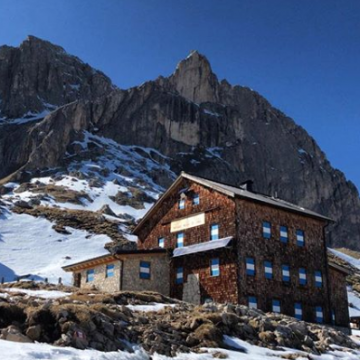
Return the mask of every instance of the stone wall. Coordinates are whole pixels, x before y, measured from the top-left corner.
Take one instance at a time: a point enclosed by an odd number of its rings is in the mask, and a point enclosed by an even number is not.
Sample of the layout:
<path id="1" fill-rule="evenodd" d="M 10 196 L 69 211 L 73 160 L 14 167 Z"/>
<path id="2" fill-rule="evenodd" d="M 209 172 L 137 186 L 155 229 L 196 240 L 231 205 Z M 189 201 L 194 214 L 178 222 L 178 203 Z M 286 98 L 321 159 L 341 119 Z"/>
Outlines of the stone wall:
<path id="1" fill-rule="evenodd" d="M 119 291 L 120 289 L 121 263 L 120 261 L 116 261 L 106 264 L 102 264 L 91 268 L 85 269 L 81 271 L 81 283 L 80 288 L 90 288 L 94 287 L 98 290 L 106 292 L 112 292 Z M 106 265 L 110 264 L 114 264 L 114 276 L 106 278 Z M 87 277 L 87 270 L 94 269 L 95 273 L 94 276 L 94 280 L 88 282 L 86 281 Z"/>
<path id="2" fill-rule="evenodd" d="M 265 311 L 271 311 L 273 298 L 281 301 L 281 312 L 294 317 L 294 305 L 296 301 L 302 303 L 303 319 L 311 322 L 315 322 L 315 306 L 323 306 L 324 321 L 330 323 L 330 301 L 328 287 L 327 263 L 326 250 L 323 233 L 324 222 L 295 213 L 242 199 L 237 199 L 237 214 L 239 223 L 238 230 L 238 268 L 239 290 L 239 304 L 248 304 L 248 296 L 256 296 L 259 308 Z M 251 257 L 255 259 L 255 276 L 246 276 L 246 257 Z M 296 243 L 296 229 L 304 230 L 305 236 L 305 247 L 299 247 Z M 264 261 L 270 261 L 273 265 L 273 279 L 265 279 Z M 271 223 L 271 239 L 263 238 L 262 227 L 263 220 Z M 290 282 L 287 284 L 282 281 L 282 265 L 290 265 Z M 280 226 L 288 226 L 288 243 L 281 243 L 280 238 Z M 307 273 L 307 285 L 299 285 L 299 268 L 305 268 Z M 319 288 L 315 287 L 315 278 L 314 271 L 321 270 L 323 279 L 323 286 Z"/>
<path id="3" fill-rule="evenodd" d="M 338 270 L 334 269 L 333 267 L 329 267 L 330 284 L 331 300 L 331 307 L 335 312 L 335 325 L 342 327 L 349 327 L 349 316 L 348 301 L 346 285 L 346 275 Z"/>
<path id="4" fill-rule="evenodd" d="M 122 283 L 121 288 L 122 290 L 137 291 L 153 291 L 158 292 L 168 297 L 170 293 L 169 284 L 169 275 L 170 273 L 168 255 L 166 254 L 157 255 L 141 254 L 124 258 L 123 262 Z M 150 262 L 150 279 L 140 279 L 140 261 L 145 261 Z"/>

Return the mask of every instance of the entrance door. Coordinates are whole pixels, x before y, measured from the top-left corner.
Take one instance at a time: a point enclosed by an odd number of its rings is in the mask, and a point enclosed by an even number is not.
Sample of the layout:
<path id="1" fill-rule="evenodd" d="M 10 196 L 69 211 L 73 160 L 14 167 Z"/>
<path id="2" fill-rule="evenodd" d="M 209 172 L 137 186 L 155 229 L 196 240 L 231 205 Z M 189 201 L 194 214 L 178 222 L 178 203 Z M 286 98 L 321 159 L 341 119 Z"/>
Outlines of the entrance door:
<path id="1" fill-rule="evenodd" d="M 187 276 L 187 280 L 184 284 L 183 289 L 183 301 L 185 301 L 196 305 L 200 304 L 200 294 L 199 275 L 197 274 L 190 274 Z"/>
<path id="2" fill-rule="evenodd" d="M 81 286 L 81 273 L 75 273 L 74 276 L 74 286 L 80 288 Z"/>

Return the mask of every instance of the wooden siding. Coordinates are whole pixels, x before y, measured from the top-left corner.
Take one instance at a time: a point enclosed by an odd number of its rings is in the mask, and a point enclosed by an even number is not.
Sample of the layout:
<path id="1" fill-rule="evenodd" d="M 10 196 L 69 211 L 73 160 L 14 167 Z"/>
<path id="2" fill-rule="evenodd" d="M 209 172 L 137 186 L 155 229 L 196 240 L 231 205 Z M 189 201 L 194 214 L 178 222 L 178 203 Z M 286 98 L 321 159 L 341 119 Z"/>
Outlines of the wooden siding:
<path id="1" fill-rule="evenodd" d="M 265 205 L 241 199 L 236 199 L 238 224 L 238 268 L 239 290 L 239 303 L 247 304 L 248 296 L 256 296 L 259 308 L 265 311 L 271 311 L 272 300 L 276 299 L 281 301 L 281 312 L 293 316 L 295 302 L 302 303 L 304 320 L 315 321 L 315 306 L 323 306 L 325 322 L 330 322 L 329 296 L 327 275 L 327 261 L 323 233 L 324 222 L 292 213 Z M 246 276 L 246 257 L 255 258 L 255 276 Z M 264 261 L 270 261 L 273 266 L 273 279 L 265 279 Z M 271 235 L 269 239 L 263 237 L 262 225 L 264 221 L 271 222 Z M 282 279 L 282 265 L 288 265 L 290 269 L 290 283 L 284 283 Z M 296 230 L 303 230 L 305 235 L 305 243 L 303 247 L 298 246 L 296 240 Z M 283 244 L 280 240 L 280 226 L 286 226 L 288 230 L 288 242 Z M 305 268 L 307 275 L 307 285 L 299 285 L 299 268 Z M 315 287 L 315 271 L 322 271 L 323 285 L 320 289 Z"/>

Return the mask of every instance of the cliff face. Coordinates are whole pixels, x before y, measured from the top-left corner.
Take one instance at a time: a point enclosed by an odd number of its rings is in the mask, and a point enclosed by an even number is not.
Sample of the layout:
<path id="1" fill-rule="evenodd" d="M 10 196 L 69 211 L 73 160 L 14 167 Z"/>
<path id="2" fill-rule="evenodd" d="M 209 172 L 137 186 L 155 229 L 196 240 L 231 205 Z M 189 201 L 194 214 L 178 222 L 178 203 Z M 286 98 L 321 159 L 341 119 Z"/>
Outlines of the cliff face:
<path id="1" fill-rule="evenodd" d="M 92 99 L 110 92 L 112 88 L 111 82 L 104 74 L 95 70 L 77 58 L 66 53 L 63 48 L 32 36 L 30 36 L 17 48 L 5 46 L 0 47 L 0 119 L 12 119 L 26 117 L 30 117 L 35 114 L 51 111 L 60 106 L 82 98 L 87 99 Z"/>
<path id="2" fill-rule="evenodd" d="M 83 76 L 86 91 L 68 100 L 66 90 L 60 97 L 57 106 L 77 99 L 85 99 L 65 106 L 51 113 L 41 122 L 2 125 L 0 133 L 0 178 L 15 172 L 12 179 L 21 179 L 25 175 L 38 170 L 66 165 L 67 156 L 76 141 L 81 141 L 85 130 L 96 135 L 111 139 L 121 144 L 155 148 L 164 155 L 170 158 L 171 170 L 178 173 L 182 170 L 217 180 L 234 184 L 249 179 L 254 180 L 256 190 L 288 200 L 332 217 L 337 223 L 329 227 L 329 237 L 331 245 L 360 249 L 360 204 L 359 195 L 353 184 L 347 181 L 341 172 L 332 168 L 324 154 L 311 137 L 291 119 L 273 107 L 259 94 L 245 87 L 231 85 L 224 80 L 219 82 L 206 58 L 197 52 L 193 52 L 178 65 L 174 74 L 167 78 L 162 77 L 126 91 L 115 89 L 111 91 L 112 86 L 105 76 L 96 73 L 101 86 L 90 87 L 94 82 Z M 20 112 L 35 111 L 30 106 L 32 96 L 23 95 L 26 99 Z M 163 186 L 168 186 L 172 179 L 162 176 L 155 180 Z M 75 72 L 79 71 L 84 65 L 76 59 Z M 10 109 L 9 100 L 1 105 Z M 75 61 L 73 57 L 62 53 L 71 61 Z M 33 86 L 34 95 L 40 88 Z M 5 67 L 0 59 L 0 69 Z"/>

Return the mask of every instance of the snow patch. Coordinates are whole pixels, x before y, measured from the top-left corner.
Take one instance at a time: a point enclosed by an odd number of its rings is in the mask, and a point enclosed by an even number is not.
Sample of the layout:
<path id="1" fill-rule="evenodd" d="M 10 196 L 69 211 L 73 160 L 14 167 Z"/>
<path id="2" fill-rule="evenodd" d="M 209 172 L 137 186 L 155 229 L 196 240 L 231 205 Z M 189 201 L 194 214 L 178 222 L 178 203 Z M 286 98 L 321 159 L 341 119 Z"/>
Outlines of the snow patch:
<path id="1" fill-rule="evenodd" d="M 104 248 L 105 243 L 110 242 L 110 238 L 105 235 L 97 235 L 91 234 L 86 231 L 69 228 L 66 229 L 72 234 L 66 235 L 57 233 L 52 227 L 54 224 L 50 221 L 43 218 L 37 218 L 29 215 L 7 212 L 0 216 L 0 275 L 5 277 L 5 282 L 12 281 L 18 276 L 29 275 L 29 278 L 41 279 L 48 278 L 49 282 L 56 283 L 60 276 L 65 284 L 71 284 L 71 274 L 63 271 L 61 267 L 72 263 L 82 261 L 89 258 L 103 255 L 108 253 Z"/>

